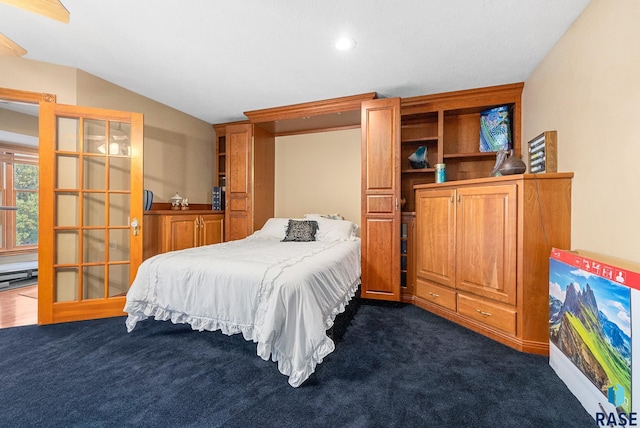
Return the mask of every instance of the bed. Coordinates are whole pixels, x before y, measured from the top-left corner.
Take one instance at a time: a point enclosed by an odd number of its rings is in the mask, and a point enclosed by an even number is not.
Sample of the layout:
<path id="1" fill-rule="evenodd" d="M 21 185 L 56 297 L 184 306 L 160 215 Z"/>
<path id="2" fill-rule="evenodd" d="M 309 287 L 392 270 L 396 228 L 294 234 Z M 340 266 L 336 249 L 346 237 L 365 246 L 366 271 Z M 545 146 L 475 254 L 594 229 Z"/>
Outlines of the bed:
<path id="1" fill-rule="evenodd" d="M 272 218 L 260 229 L 245 239 L 155 255 L 143 262 L 127 294 L 125 307 L 127 332 L 131 332 L 138 323 L 148 318 L 190 324 L 195 331 L 219 331 L 228 335 L 241 333 L 245 340 L 257 342 L 257 354 L 263 359 L 276 361 L 280 372 L 287 376 L 290 386 L 298 387 L 314 372 L 317 365 L 336 348 L 328 333 L 337 315 L 344 311 L 360 285 L 360 240 L 356 235 L 357 226 L 349 221 L 329 219 L 318 215 L 308 215 L 303 219 Z"/>

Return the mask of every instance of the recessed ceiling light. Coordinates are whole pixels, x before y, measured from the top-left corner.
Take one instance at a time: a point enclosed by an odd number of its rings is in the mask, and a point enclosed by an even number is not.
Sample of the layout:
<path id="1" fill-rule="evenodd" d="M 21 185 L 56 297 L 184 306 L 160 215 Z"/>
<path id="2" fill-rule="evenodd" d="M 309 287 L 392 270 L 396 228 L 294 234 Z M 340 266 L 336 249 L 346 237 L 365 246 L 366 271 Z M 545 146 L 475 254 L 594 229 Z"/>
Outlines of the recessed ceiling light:
<path id="1" fill-rule="evenodd" d="M 341 37 L 343 38 L 338 39 L 335 44 L 336 49 L 341 50 L 347 50 L 352 49 L 355 45 L 356 43 L 354 39 L 346 37 Z"/>

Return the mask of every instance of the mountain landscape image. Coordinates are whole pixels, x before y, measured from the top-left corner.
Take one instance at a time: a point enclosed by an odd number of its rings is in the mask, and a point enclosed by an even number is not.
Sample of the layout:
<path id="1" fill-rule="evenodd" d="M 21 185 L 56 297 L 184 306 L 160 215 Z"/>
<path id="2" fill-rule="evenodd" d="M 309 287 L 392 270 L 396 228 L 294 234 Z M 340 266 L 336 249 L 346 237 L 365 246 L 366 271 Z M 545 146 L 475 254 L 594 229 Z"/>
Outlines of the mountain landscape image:
<path id="1" fill-rule="evenodd" d="M 630 319 L 630 289 L 604 278 L 589 274 L 576 267 L 551 259 L 549 312 L 550 340 L 602 393 L 606 399 L 610 387 L 620 385 L 624 388 L 625 399 L 619 410 L 629 413 L 631 400 L 631 342 Z"/>

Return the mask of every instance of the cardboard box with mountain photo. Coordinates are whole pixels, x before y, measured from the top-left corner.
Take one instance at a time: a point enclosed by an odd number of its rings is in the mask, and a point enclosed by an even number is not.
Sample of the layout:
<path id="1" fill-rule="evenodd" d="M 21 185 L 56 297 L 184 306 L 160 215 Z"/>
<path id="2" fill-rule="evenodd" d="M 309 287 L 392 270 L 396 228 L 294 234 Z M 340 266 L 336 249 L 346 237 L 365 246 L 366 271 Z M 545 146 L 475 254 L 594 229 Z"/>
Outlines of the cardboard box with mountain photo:
<path id="1" fill-rule="evenodd" d="M 580 250 L 574 251 L 559 250 L 554 248 L 551 253 L 549 287 L 550 365 L 598 424 L 610 425 L 614 420 L 618 423 L 633 421 L 640 425 L 640 418 L 636 414 L 640 409 L 640 390 L 634 394 L 634 386 L 640 387 L 640 381 L 632 370 L 635 359 L 640 358 L 640 350 L 634 352 L 637 347 L 631 336 L 635 324 L 640 322 L 640 317 L 631 317 L 632 312 L 640 309 L 640 265 Z"/>

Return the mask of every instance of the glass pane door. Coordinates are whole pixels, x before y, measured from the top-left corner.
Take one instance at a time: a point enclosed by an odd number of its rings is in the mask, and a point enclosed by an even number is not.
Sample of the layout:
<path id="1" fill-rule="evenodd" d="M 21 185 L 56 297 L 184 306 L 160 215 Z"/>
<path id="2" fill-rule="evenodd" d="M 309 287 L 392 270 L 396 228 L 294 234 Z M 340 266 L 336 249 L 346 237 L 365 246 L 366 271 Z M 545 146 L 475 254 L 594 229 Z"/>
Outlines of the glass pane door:
<path id="1" fill-rule="evenodd" d="M 102 313 L 107 309 L 117 315 L 121 314 L 125 296 L 141 258 L 142 179 L 142 117 L 138 114 L 56 105 L 56 111 L 49 117 L 51 149 L 41 149 L 41 160 L 46 156 L 52 160 L 52 170 L 46 168 L 40 182 L 49 177 L 52 184 L 41 204 L 41 209 L 50 204 L 51 219 L 48 223 L 51 228 L 53 248 L 51 256 L 51 295 L 45 297 L 53 307 L 42 311 L 45 319 L 38 321 L 46 323 L 46 313 L 51 312 L 51 322 L 106 316 Z M 40 116 L 45 117 L 48 111 L 43 111 Z M 61 315 L 56 321 L 56 311 Z"/>

